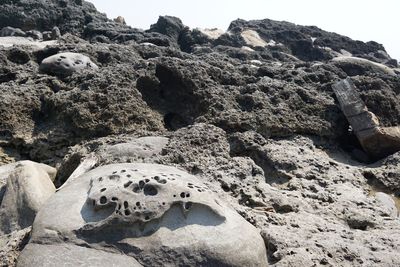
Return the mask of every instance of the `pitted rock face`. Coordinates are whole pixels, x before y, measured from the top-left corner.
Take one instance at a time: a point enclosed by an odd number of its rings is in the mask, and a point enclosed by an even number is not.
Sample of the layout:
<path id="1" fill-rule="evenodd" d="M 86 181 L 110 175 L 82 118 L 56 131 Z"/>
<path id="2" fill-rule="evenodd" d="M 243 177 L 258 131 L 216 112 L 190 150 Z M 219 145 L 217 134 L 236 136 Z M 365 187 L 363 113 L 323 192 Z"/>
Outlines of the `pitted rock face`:
<path id="1" fill-rule="evenodd" d="M 194 205 L 199 205 L 207 208 L 223 221 L 224 217 L 220 204 L 206 192 L 209 190 L 205 186 L 188 174 L 177 172 L 176 169 L 168 170 L 164 170 L 125 168 L 118 168 L 102 175 L 91 179 L 87 200 L 87 205 L 97 212 L 101 210 L 107 210 L 111 208 L 112 212 L 106 219 L 95 223 L 90 222 L 80 229 L 86 231 L 96 231 L 115 224 L 130 225 L 137 223 L 141 224 L 159 219 L 169 210 L 174 206 L 179 207 L 183 214 L 187 214 Z"/>
<path id="2" fill-rule="evenodd" d="M 64 52 L 66 53 L 61 53 L 45 58 L 40 65 L 40 70 L 48 74 L 60 76 L 68 76 L 75 72 L 81 71 L 85 69 L 90 69 L 97 70 L 98 66 L 90 60 L 90 58 L 84 55 L 78 53 Z"/>
<path id="3" fill-rule="evenodd" d="M 234 210 L 209 189 L 196 177 L 174 167 L 156 164 L 135 163 L 105 165 L 92 170 L 78 177 L 55 194 L 40 211 L 36 217 L 30 242 L 19 257 L 19 267 L 32 266 L 32 261 L 37 266 L 54 266 L 54 262 L 47 261 L 49 255 L 58 255 L 59 262 L 79 262 L 83 266 L 94 266 L 88 253 L 95 255 L 101 253 L 101 257 L 108 258 L 107 254 L 115 258 L 113 262 L 114 266 L 127 266 L 126 261 L 130 259 L 145 266 L 268 266 L 266 248 L 258 230 L 244 219 Z"/>

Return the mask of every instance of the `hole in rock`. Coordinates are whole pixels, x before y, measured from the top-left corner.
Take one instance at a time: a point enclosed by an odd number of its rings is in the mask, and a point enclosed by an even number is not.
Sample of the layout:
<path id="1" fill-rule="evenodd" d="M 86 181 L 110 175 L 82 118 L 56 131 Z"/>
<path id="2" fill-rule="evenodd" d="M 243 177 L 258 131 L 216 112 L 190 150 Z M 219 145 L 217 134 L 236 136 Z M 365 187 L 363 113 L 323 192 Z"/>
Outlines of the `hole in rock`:
<path id="1" fill-rule="evenodd" d="M 117 180 L 121 177 L 118 175 L 110 175 L 109 178 L 109 180 Z"/>
<path id="2" fill-rule="evenodd" d="M 11 81 L 16 79 L 17 78 L 17 74 L 9 69 L 5 68 L 0 68 L 0 83 Z"/>
<path id="3" fill-rule="evenodd" d="M 112 199 L 110 200 L 114 201 L 118 201 L 118 198 L 116 197 L 112 197 Z"/>
<path id="4" fill-rule="evenodd" d="M 140 207 L 138 206 L 140 206 L 140 202 L 136 202 L 136 206 Z"/>
<path id="5" fill-rule="evenodd" d="M 364 163 L 372 163 L 373 161 L 364 151 L 356 136 L 353 132 L 347 131 L 337 138 L 337 142 L 338 142 L 340 148 L 342 148 L 346 153 L 350 155 L 353 160 Z M 348 128 L 348 123 L 347 126 Z"/>
<path id="6" fill-rule="evenodd" d="M 138 193 L 142 190 L 140 188 L 136 183 L 133 188 L 133 192 Z"/>
<path id="7" fill-rule="evenodd" d="M 100 199 L 100 204 L 106 204 L 107 202 L 107 198 L 104 196 L 103 195 Z"/>
<path id="8" fill-rule="evenodd" d="M 124 184 L 124 188 L 125 188 L 129 187 L 132 183 L 132 181 L 129 181 Z"/>
<path id="9" fill-rule="evenodd" d="M 127 209 L 128 207 L 128 202 L 126 201 L 124 201 L 124 208 Z"/>
<path id="10" fill-rule="evenodd" d="M 124 211 L 125 215 L 128 216 L 131 214 L 130 209 L 129 211 L 128 209 Z"/>
<path id="11" fill-rule="evenodd" d="M 100 191 L 100 192 L 104 192 L 106 189 L 107 188 L 102 188 Z"/>
<path id="12" fill-rule="evenodd" d="M 58 187 L 65 183 L 66 181 L 76 169 L 77 169 L 80 164 L 83 157 L 80 153 L 76 153 L 71 155 L 68 159 L 60 168 L 57 174 L 56 181 L 56 187 Z M 102 177 L 99 177 L 98 180 L 101 181 Z"/>
<path id="13" fill-rule="evenodd" d="M 181 198 L 185 198 L 186 195 L 183 191 L 180 195 Z"/>
<path id="14" fill-rule="evenodd" d="M 265 182 L 273 186 L 277 186 L 285 184 L 289 181 L 291 177 L 280 170 L 280 166 L 276 166 L 272 160 L 268 157 L 265 154 L 262 150 L 255 149 L 251 148 L 248 149 L 243 147 L 242 141 L 234 137 L 229 139 L 230 149 L 230 157 L 248 157 L 252 159 L 257 166 L 258 166 L 267 174 Z"/>
<path id="15" fill-rule="evenodd" d="M 164 115 L 164 123 L 165 127 L 169 130 L 176 130 L 184 127 L 190 124 L 180 115 L 175 113 L 168 113 Z"/>
<path id="16" fill-rule="evenodd" d="M 157 188 L 156 188 L 152 185 L 147 184 L 144 188 L 144 194 L 147 195 L 153 196 L 158 194 L 158 192 Z"/>
<path id="17" fill-rule="evenodd" d="M 191 208 L 192 207 L 192 203 L 190 202 L 188 202 L 184 204 L 185 209 L 187 209 L 187 210 Z"/>
<path id="18" fill-rule="evenodd" d="M 191 82 L 193 77 L 188 77 L 177 68 L 166 63 L 167 64 L 158 64 L 156 67 L 155 77 L 148 76 L 140 77 L 137 81 L 137 88 L 142 94 L 143 98 L 148 105 L 164 114 L 165 114 L 164 121 L 165 127 L 170 130 L 175 130 L 186 126 L 193 123 L 194 119 L 207 109 L 207 104 L 202 102 L 202 97 L 196 92 L 197 86 L 195 82 Z"/>

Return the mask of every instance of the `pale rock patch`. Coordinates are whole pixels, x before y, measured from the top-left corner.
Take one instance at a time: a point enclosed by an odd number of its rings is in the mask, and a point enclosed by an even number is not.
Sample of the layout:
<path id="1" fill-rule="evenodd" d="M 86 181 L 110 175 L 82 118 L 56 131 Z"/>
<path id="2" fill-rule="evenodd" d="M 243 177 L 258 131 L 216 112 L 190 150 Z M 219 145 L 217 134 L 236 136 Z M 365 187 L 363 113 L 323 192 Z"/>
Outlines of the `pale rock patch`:
<path id="1" fill-rule="evenodd" d="M 2 188 L 0 211 L 0 233 L 7 234 L 13 231 L 23 229 L 32 225 L 34 219 L 36 214 L 47 200 L 55 191 L 55 187 L 53 183 L 56 173 L 55 169 L 49 166 L 29 161 L 23 161 L 12 164 L 2 166 L 0 170 L 2 181 L 6 177 L 6 183 Z"/>
<path id="2" fill-rule="evenodd" d="M 93 266 L 90 257 L 84 258 L 85 253 L 92 255 L 100 254 L 101 258 L 113 257 L 115 266 L 121 266 L 129 260 L 138 262 L 145 266 L 267 266 L 266 249 L 259 231 L 245 220 L 227 204 L 216 196 L 209 188 L 195 177 L 176 168 L 164 165 L 138 163 L 106 165 L 95 169 L 83 175 L 54 195 L 40 211 L 35 221 L 31 240 L 21 254 L 18 266 L 28 266 L 33 262 L 38 266 L 52 266 L 51 255 L 56 255 L 60 263 L 80 260 L 80 264 Z M 84 249 L 75 245 L 83 242 L 86 244 Z M 130 257 L 115 257 L 122 252 Z"/>
<path id="3" fill-rule="evenodd" d="M 201 32 L 201 33 L 205 35 L 210 39 L 215 40 L 219 38 L 219 37 L 225 33 L 226 32 L 220 29 L 215 28 L 211 29 L 207 29 L 197 28 L 195 29 Z"/>
<path id="4" fill-rule="evenodd" d="M 244 40 L 247 45 L 255 47 L 264 47 L 268 45 L 268 43 L 263 40 L 256 31 L 252 30 L 244 30 L 243 32 L 242 30 L 241 36 Z"/>

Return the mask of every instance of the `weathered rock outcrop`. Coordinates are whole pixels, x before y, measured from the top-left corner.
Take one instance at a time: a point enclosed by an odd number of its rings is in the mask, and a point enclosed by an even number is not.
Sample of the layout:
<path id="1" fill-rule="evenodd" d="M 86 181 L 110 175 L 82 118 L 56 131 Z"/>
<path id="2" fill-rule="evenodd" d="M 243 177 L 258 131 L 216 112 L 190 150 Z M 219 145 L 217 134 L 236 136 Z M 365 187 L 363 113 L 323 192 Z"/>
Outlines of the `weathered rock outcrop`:
<path id="1" fill-rule="evenodd" d="M 263 240 L 256 229 L 220 200 L 202 183 L 194 177 L 173 167 L 151 164 L 117 164 L 102 166 L 79 177 L 72 183 L 65 187 L 47 202 L 46 206 L 42 208 L 35 221 L 31 240 L 20 256 L 18 266 L 29 266 L 34 263 L 41 266 L 49 266 L 66 261 L 71 262 L 81 259 L 83 265 L 91 265 L 90 257 L 85 260 L 80 255 L 86 251 L 95 255 L 103 252 L 102 258 L 111 255 L 114 265 L 119 266 L 135 259 L 145 266 L 185 265 L 198 266 L 267 266 L 266 252 Z M 81 242 L 86 242 L 85 248 L 80 247 Z M 54 261 L 49 255 L 58 255 Z M 66 216 L 68 220 L 58 220 Z M 113 249 L 102 252 L 108 247 Z M 127 255 L 117 256 L 122 252 Z M 70 250 L 78 254 L 72 254 Z"/>
<path id="2" fill-rule="evenodd" d="M 391 58 L 380 44 L 372 42 L 365 43 L 317 28 L 270 20 L 233 21 L 227 31 L 190 29 L 177 17 L 163 16 L 148 30 L 135 29 L 118 21 L 109 20 L 89 3 L 77 0 L 5 0 L 0 7 L 0 27 L 7 36 L 0 38 L 0 165 L 29 159 L 53 166 L 58 170 L 55 182 L 59 191 L 50 198 L 34 224 L 32 237 L 19 261 L 20 266 L 66 264 L 65 257 L 74 266 L 91 259 L 92 266 L 112 265 L 153 266 L 162 262 L 156 255 L 162 255 L 172 266 L 178 263 L 204 265 L 211 262 L 229 265 L 249 265 L 294 266 L 398 266 L 400 245 L 398 210 L 399 185 L 399 152 L 375 162 L 365 153 L 340 106 L 331 85 L 350 76 L 365 107 L 376 116 L 380 128 L 387 129 L 400 125 L 400 73 L 397 60 Z M 226 208 L 219 212 L 217 203 L 200 198 L 188 213 L 185 209 L 186 197 L 175 204 L 155 210 L 155 202 L 149 205 L 149 223 L 143 211 L 136 217 L 130 200 L 126 209 L 122 199 L 154 197 L 150 185 L 159 190 L 160 183 L 150 179 L 136 195 L 122 187 L 129 179 L 120 173 L 122 186 L 110 181 L 105 184 L 90 181 L 98 170 L 106 172 L 108 164 L 161 164 L 185 170 L 191 178 L 214 193 L 196 192 L 192 194 L 208 194 Z M 62 75 L 41 71 L 40 64 L 47 58 L 54 58 L 63 53 L 74 53 L 87 56 L 99 69 L 76 71 Z M 11 266 L 29 238 L 29 227 L 0 237 L 0 258 Z M 265 243 L 266 250 L 260 245 L 251 251 L 236 251 L 234 246 L 225 247 L 225 239 L 241 244 L 246 237 L 236 230 L 227 234 L 226 229 L 235 225 L 245 227 L 258 244 Z M 123 192 L 117 202 L 110 193 L 105 204 L 94 188 Z M 174 243 L 162 238 L 173 233 L 183 237 Z M 216 253 L 202 254 L 211 243 Z M 216 233 L 223 237 L 219 248 L 214 237 Z M 86 218 L 88 214 L 101 214 L 105 216 Z M 206 237 L 206 241 L 192 245 L 194 241 Z M 226 260 L 228 252 L 236 256 Z M 182 188 L 183 184 L 176 182 L 175 187 Z M 262 232 L 263 243 L 259 237 L 258 230 Z M 103 241 L 113 245 L 106 248 Z M 165 225 L 158 229 L 158 221 Z M 171 214 L 180 220 L 171 220 Z"/>

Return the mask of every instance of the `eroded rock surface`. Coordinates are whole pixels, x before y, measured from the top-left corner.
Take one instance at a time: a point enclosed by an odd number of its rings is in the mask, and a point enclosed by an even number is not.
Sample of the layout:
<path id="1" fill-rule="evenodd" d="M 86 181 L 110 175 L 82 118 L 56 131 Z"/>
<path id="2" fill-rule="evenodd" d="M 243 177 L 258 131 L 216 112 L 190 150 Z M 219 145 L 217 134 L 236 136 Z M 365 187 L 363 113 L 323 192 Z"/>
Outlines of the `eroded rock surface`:
<path id="1" fill-rule="evenodd" d="M 91 239 L 96 231 L 107 233 L 112 227 L 95 223 L 105 220 L 115 209 L 107 194 L 107 208 L 100 203 L 101 196 L 90 194 L 97 207 L 84 206 L 105 215 L 88 223 L 79 214 L 88 197 L 89 181 L 85 173 L 95 168 L 115 163 L 142 163 L 174 166 L 191 174 L 243 217 L 261 231 L 267 250 L 265 263 L 274 266 L 399 266 L 399 220 L 395 213 L 399 208 L 399 159 L 398 152 L 375 163 L 364 152 L 341 109 L 332 88 L 333 83 L 350 76 L 361 99 L 383 128 L 388 129 L 400 125 L 400 83 L 398 62 L 389 56 L 382 45 L 375 42 L 361 42 L 311 26 L 304 26 L 270 20 L 236 20 L 224 31 L 191 29 L 178 18 L 169 16 L 162 17 L 148 30 L 136 29 L 124 24 L 121 19 L 109 20 L 89 3 L 78 0 L 8 0 L 0 5 L 0 27 L 19 28 L 26 36 L 0 36 L 0 163 L 5 164 L 27 159 L 57 167 L 56 185 L 59 189 L 45 214 L 60 213 L 48 219 L 65 228 L 59 235 L 69 237 L 65 240 L 38 222 L 34 228 L 33 238 L 20 261 L 20 265 L 65 264 L 62 254 L 74 265 L 85 262 L 87 255 L 96 259 L 91 264 L 150 265 L 155 256 L 140 258 L 140 250 L 133 249 L 125 255 L 104 248 L 98 240 Z M 99 69 L 79 71 L 63 77 L 40 72 L 40 64 L 44 59 L 62 53 L 78 53 L 88 57 Z M 168 216 L 174 214 L 183 220 L 199 220 L 182 212 L 182 202 L 163 213 L 165 225 L 173 225 Z M 134 235 L 142 231 L 125 231 L 135 218 L 132 214 L 117 219 L 122 235 Z M 152 241 L 133 245 L 141 248 L 158 247 L 159 241 L 145 235 L 135 238 Z M 150 221 L 147 230 L 156 236 L 170 230 L 167 226 L 158 229 Z M 114 247 L 133 248 L 132 237 Z M 15 259 L 23 245 L 11 248 L 11 259 Z M 65 190 L 81 183 L 85 184 L 78 190 L 64 195 Z M 13 240 L 18 235 L 15 231 L 3 238 L 2 243 Z M 65 210 L 73 210 L 77 217 L 65 218 Z M 123 189 L 111 183 L 105 186 L 115 192 Z M 61 203 L 61 196 L 70 199 L 69 205 Z M 163 252 L 174 264 L 173 253 Z M 179 250 L 185 255 L 196 250 Z M 33 257 L 38 250 L 44 257 Z M 96 181 L 93 188 L 102 188 Z"/>
<path id="2" fill-rule="evenodd" d="M 33 228 L 32 238 L 20 257 L 21 267 L 32 261 L 42 266 L 51 266 L 52 263 L 46 255 L 54 249 L 54 253 L 60 252 L 64 261 L 70 258 L 74 261 L 76 256 L 62 252 L 63 247 L 78 246 L 82 242 L 86 242 L 86 249 L 104 250 L 112 245 L 115 249 L 107 250 L 111 255 L 121 251 L 146 266 L 184 265 L 219 266 L 267 266 L 266 253 L 264 243 L 257 229 L 247 222 L 238 214 L 230 208 L 195 177 L 185 172 L 172 167 L 153 164 L 116 164 L 102 166 L 89 172 L 64 188 L 51 198 L 37 216 Z M 60 216 L 68 216 L 68 221 L 59 221 Z M 123 258 L 116 260 L 115 264 L 123 264 Z M 89 258 L 84 264 L 90 264 Z M 46 245 L 39 244 L 46 240 Z M 78 251 L 78 247 L 72 249 Z"/>

